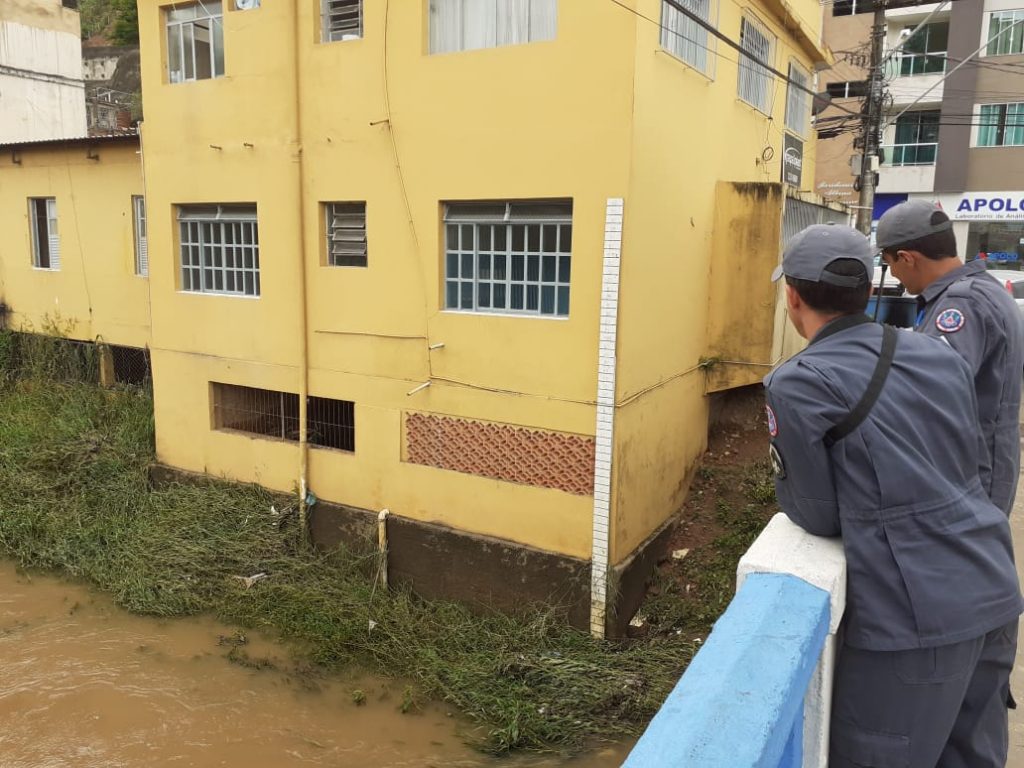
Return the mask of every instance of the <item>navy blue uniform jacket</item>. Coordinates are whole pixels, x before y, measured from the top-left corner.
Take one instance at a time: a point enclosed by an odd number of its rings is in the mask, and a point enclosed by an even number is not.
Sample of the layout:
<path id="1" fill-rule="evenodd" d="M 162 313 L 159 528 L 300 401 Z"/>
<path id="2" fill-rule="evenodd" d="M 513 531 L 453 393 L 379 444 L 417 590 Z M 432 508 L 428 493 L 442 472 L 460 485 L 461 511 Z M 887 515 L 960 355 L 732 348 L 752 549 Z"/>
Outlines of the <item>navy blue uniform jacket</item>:
<path id="1" fill-rule="evenodd" d="M 972 372 L 967 362 L 943 341 L 901 330 L 890 375 L 872 411 L 856 430 L 829 448 L 823 436 L 849 413 L 865 391 L 880 355 L 882 328 L 860 316 L 840 318 L 823 327 L 808 347 L 765 378 L 773 450 L 778 456 L 775 484 L 780 505 L 790 518 L 812 534 L 842 537 L 848 566 L 846 644 L 864 649 L 886 651 L 944 645 L 979 636 L 1017 618 L 1022 608 L 1007 516 L 991 502 L 979 478 L 979 464 L 987 465 L 985 446 L 978 424 Z"/>

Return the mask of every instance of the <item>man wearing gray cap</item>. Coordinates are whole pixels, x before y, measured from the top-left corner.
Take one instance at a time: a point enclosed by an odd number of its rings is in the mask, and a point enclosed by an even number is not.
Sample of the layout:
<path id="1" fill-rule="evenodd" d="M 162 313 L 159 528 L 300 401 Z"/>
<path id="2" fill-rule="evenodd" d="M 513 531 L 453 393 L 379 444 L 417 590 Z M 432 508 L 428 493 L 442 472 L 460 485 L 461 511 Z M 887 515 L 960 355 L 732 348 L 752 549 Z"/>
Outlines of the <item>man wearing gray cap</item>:
<path id="1" fill-rule="evenodd" d="M 1006 696 L 1015 653 L 1017 619 L 1022 610 L 1007 518 L 990 500 L 981 485 L 978 469 L 983 448 L 970 367 L 952 348 L 935 339 L 872 323 L 864 313 L 870 290 L 872 251 L 866 238 L 848 226 L 814 225 L 791 239 L 773 279 L 785 276 L 785 298 L 790 321 L 810 345 L 765 378 L 771 456 L 779 505 L 794 522 L 816 536 L 841 536 L 847 560 L 847 596 L 843 642 L 836 665 L 829 768 L 993 768 L 1005 766 L 1008 743 Z"/>
<path id="2" fill-rule="evenodd" d="M 978 403 L 978 414 L 987 450 L 987 465 L 980 470 L 982 483 L 993 502 L 1008 515 L 1013 505 L 1020 469 L 1019 417 L 1024 356 L 1024 340 L 1020 312 L 1007 290 L 986 271 L 986 262 L 980 259 L 964 265 L 959 261 L 952 224 L 946 214 L 927 201 L 917 200 L 898 204 L 883 215 L 878 224 L 876 242 L 892 272 L 911 293 L 918 295 L 917 331 L 944 339 L 970 364 Z"/>

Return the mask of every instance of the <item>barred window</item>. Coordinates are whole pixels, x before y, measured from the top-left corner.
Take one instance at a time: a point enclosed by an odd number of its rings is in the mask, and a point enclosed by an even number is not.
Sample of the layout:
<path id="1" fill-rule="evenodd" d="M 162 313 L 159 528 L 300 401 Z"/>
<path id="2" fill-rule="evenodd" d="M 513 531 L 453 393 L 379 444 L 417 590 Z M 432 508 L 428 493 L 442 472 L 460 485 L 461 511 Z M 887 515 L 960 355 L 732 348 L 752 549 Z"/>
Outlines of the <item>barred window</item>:
<path id="1" fill-rule="evenodd" d="M 257 214 L 255 203 L 235 205 L 184 205 L 178 207 L 180 235 L 181 285 L 182 291 L 252 296 L 260 296 L 260 274 Z"/>
<path id="2" fill-rule="evenodd" d="M 572 201 L 549 201 L 449 203 L 445 205 L 445 307 L 451 310 L 554 316 L 569 316 L 572 231 Z"/>
<path id="3" fill-rule="evenodd" d="M 765 65 L 772 65 L 775 39 L 764 25 L 750 17 L 743 17 L 741 25 L 740 43 L 742 48 L 753 56 L 739 55 L 739 68 L 738 93 L 740 98 L 766 114 L 771 111 L 772 75 Z"/>
<path id="4" fill-rule="evenodd" d="M 362 202 L 324 203 L 324 215 L 326 226 L 327 263 L 332 266 L 366 267 L 368 263 L 366 221 L 366 203 Z"/>
<path id="5" fill-rule="evenodd" d="M 706 75 L 712 76 L 715 50 L 713 40 L 709 41 L 709 32 L 695 20 L 664 0 L 662 4 L 661 37 L 662 48 Z M 711 0 L 679 0 L 679 3 L 706 22 L 711 22 Z"/>
<path id="6" fill-rule="evenodd" d="M 321 38 L 323 42 L 328 42 L 358 39 L 363 36 L 363 0 L 321 0 Z"/>
<path id="7" fill-rule="evenodd" d="M 292 441 L 299 441 L 299 398 L 297 394 L 215 382 L 211 382 L 213 429 L 238 431 L 256 435 Z M 355 418 L 354 403 L 350 401 L 311 396 L 307 400 L 307 438 L 311 446 L 349 451 L 355 451 Z"/>
<path id="8" fill-rule="evenodd" d="M 787 99 L 785 117 L 785 126 L 799 136 L 805 136 L 810 110 L 810 96 L 807 90 L 803 90 L 798 85 L 809 90 L 811 79 L 810 74 L 806 69 L 796 62 L 790 62 L 788 74 L 790 81 L 787 85 Z"/>

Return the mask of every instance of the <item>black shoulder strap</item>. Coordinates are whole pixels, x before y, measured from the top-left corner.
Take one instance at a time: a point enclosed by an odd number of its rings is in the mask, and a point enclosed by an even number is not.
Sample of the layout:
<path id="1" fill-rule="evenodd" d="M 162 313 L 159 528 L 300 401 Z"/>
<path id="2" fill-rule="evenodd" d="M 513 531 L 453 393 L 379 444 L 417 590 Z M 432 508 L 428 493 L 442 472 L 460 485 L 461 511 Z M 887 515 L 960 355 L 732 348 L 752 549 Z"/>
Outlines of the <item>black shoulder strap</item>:
<path id="1" fill-rule="evenodd" d="M 890 371 L 894 356 L 898 333 L 892 326 L 883 325 L 882 345 L 878 361 L 865 392 L 860 400 L 846 417 L 827 431 L 824 439 L 826 446 L 830 447 L 850 434 L 863 422 L 875 404 L 883 388 Z"/>

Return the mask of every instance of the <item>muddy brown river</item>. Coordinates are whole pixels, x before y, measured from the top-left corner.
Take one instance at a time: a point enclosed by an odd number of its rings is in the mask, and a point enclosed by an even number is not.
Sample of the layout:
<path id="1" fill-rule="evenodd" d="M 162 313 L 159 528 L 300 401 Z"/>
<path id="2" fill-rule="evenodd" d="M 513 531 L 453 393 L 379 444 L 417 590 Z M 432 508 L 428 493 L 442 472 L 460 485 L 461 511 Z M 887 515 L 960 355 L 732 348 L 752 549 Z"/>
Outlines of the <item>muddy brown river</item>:
<path id="1" fill-rule="evenodd" d="M 19 574 L 11 563 L 0 563 L 0 765 L 4 768 L 131 768 L 172 767 L 289 768 L 293 766 L 425 767 L 430 766 L 536 768 L 561 765 L 602 768 L 621 765 L 627 747 L 604 748 L 573 760 L 525 758 L 497 759 L 484 756 L 464 744 L 469 726 L 441 705 L 429 705 L 415 714 L 401 714 L 403 684 L 367 678 L 310 681 L 277 668 L 256 669 L 227 660 L 232 645 L 241 642 L 236 629 L 205 618 L 163 620 L 129 615 L 90 590 L 46 576 Z M 244 653 L 251 659 L 270 659 L 286 666 L 287 652 L 270 642 L 245 633 Z M 365 704 L 357 707 L 352 700 L 355 689 L 365 692 Z"/>

